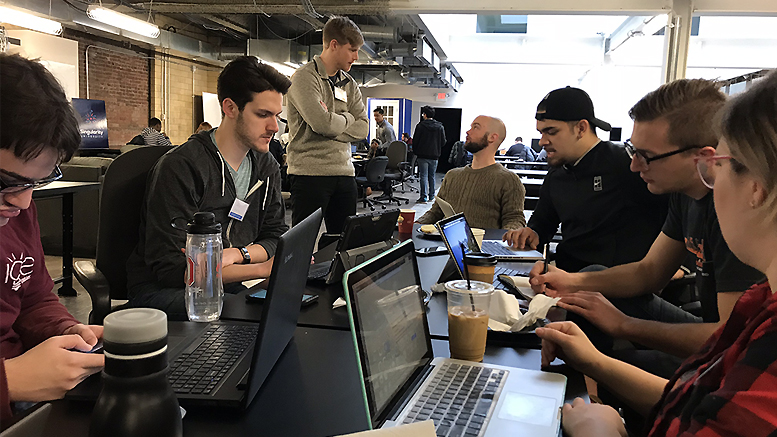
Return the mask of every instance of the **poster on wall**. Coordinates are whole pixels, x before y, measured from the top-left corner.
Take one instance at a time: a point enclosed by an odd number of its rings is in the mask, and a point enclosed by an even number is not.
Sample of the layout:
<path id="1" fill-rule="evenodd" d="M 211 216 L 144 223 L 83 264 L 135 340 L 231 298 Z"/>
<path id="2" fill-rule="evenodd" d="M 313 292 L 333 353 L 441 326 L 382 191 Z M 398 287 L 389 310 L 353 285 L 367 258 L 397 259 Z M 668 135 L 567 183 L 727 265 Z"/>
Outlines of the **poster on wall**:
<path id="1" fill-rule="evenodd" d="M 105 105 L 105 101 L 101 100 L 84 99 L 72 98 L 72 104 L 79 118 L 79 130 L 82 140 L 80 148 L 84 149 L 109 148 L 107 121 Z"/>

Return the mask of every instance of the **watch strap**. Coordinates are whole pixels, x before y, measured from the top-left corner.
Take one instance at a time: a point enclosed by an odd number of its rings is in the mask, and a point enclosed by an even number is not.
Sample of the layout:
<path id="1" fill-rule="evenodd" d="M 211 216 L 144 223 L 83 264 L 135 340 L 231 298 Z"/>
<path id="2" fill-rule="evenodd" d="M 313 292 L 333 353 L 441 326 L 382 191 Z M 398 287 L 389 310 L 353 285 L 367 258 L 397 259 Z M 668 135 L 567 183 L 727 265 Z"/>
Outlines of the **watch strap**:
<path id="1" fill-rule="evenodd" d="M 251 257 L 249 252 L 246 247 L 242 246 L 238 248 L 243 258 L 243 264 L 250 264 L 251 262 Z"/>

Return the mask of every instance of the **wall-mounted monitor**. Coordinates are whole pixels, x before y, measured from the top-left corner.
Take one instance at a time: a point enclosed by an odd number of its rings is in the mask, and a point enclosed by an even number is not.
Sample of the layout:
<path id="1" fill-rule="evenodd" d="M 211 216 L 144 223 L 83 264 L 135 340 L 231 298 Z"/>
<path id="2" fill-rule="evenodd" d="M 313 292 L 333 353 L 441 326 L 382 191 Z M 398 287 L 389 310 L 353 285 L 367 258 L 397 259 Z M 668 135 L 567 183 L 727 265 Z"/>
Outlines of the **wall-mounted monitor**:
<path id="1" fill-rule="evenodd" d="M 105 101 L 101 100 L 83 99 L 73 98 L 71 102 L 79 118 L 79 131 L 82 139 L 80 148 L 85 149 L 109 149 L 107 119 L 106 112 Z"/>

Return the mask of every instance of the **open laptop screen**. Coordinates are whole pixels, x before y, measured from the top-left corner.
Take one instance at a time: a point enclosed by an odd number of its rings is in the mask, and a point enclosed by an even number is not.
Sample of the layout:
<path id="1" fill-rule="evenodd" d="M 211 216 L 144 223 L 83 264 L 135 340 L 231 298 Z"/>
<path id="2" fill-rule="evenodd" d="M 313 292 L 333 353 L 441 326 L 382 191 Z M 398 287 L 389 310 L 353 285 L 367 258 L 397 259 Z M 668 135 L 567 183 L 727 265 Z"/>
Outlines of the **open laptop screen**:
<path id="1" fill-rule="evenodd" d="M 351 275 L 349 295 L 355 315 L 356 333 L 363 375 L 371 419 L 375 422 L 386 415 L 394 397 L 400 393 L 428 363 L 433 355 L 427 334 L 428 328 L 426 322 L 412 244 L 403 244 L 361 266 L 359 271 Z"/>
<path id="2" fill-rule="evenodd" d="M 463 278 L 464 266 L 463 262 L 464 254 L 481 251 L 478 244 L 462 212 L 449 218 L 444 219 L 438 222 L 437 225 L 445 243 L 458 267 L 459 272 Z"/>

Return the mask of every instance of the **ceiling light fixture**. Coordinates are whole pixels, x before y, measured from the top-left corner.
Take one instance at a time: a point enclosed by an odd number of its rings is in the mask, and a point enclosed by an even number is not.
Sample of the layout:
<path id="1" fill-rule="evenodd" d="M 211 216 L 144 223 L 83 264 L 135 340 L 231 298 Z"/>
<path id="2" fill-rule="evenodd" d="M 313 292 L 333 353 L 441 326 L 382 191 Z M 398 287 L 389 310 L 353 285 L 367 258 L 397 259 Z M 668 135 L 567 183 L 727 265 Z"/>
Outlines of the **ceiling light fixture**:
<path id="1" fill-rule="evenodd" d="M 9 8 L 4 6 L 0 6 L 0 22 L 41 32 L 54 35 L 61 35 L 63 30 L 61 23 L 26 12 L 16 9 Z"/>
<path id="2" fill-rule="evenodd" d="M 103 7 L 98 5 L 90 5 L 87 9 L 87 15 L 91 18 L 95 20 L 133 33 L 151 38 L 156 38 L 160 36 L 160 31 L 159 27 L 153 24 Z"/>
<path id="3" fill-rule="evenodd" d="M 286 65 L 279 63 L 267 61 L 257 57 L 260 62 L 268 65 L 276 69 L 280 73 L 288 77 L 290 77 L 296 72 L 296 68 Z"/>

